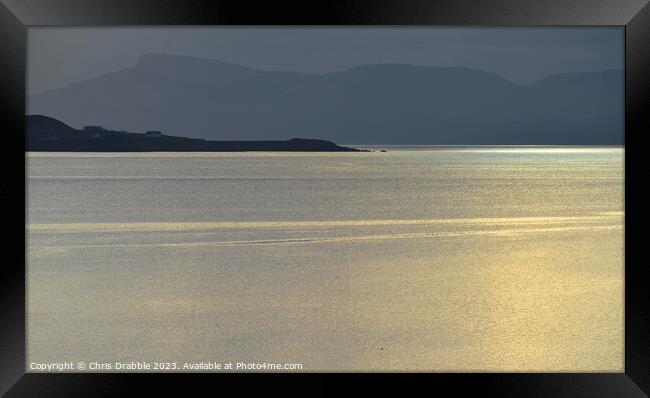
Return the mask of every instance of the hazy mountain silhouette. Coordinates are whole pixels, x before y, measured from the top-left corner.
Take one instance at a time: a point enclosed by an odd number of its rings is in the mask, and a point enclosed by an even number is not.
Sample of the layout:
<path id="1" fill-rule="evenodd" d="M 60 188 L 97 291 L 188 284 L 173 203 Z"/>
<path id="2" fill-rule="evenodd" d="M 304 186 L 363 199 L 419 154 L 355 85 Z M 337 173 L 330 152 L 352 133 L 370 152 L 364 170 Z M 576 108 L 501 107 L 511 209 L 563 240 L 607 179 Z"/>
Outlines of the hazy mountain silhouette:
<path id="1" fill-rule="evenodd" d="M 137 66 L 29 97 L 28 112 L 49 115 L 79 127 L 90 124 L 101 124 L 108 128 L 134 131 L 161 130 L 169 134 L 210 139 L 233 140 L 287 139 L 298 135 L 344 143 L 372 144 L 622 144 L 624 123 L 623 72 L 619 70 L 590 73 L 553 75 L 528 86 L 515 85 L 495 74 L 466 68 L 442 67 L 422 67 L 398 64 L 367 65 L 324 75 L 259 70 L 218 61 L 183 56 L 147 55 L 139 58 Z"/>

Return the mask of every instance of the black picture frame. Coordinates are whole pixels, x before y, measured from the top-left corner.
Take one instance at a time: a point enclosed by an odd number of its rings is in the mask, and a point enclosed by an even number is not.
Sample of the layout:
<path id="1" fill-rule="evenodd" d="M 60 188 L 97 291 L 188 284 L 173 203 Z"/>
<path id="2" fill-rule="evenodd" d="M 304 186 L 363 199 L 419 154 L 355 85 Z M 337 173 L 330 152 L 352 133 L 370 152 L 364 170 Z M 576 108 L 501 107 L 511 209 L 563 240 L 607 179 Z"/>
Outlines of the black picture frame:
<path id="1" fill-rule="evenodd" d="M 226 379 L 236 384 L 241 394 L 254 385 L 248 381 L 254 377 L 257 385 L 267 386 L 288 382 L 295 386 L 296 380 L 307 389 L 303 393 L 341 391 L 328 383 L 331 374 L 280 374 L 276 375 L 224 374 L 197 375 L 181 374 L 43 374 L 25 373 L 25 211 L 25 183 L 24 130 L 26 66 L 26 33 L 29 26 L 206 25 L 420 25 L 491 26 L 597 26 L 608 25 L 625 26 L 625 373 L 553 374 L 500 374 L 494 373 L 472 374 L 437 373 L 408 376 L 412 381 L 434 392 L 451 387 L 456 395 L 469 392 L 518 397 L 642 397 L 650 394 L 650 339 L 649 282 L 645 268 L 648 263 L 642 233 L 648 212 L 642 207 L 647 197 L 643 192 L 643 134 L 649 133 L 650 97 L 650 6 L 647 0 L 344 0 L 335 1 L 315 0 L 301 2 L 225 0 L 0 0 L 0 113 L 3 153 L 0 157 L 4 171 L 0 191 L 0 206 L 6 233 L 0 279 L 0 393 L 11 397 L 26 396 L 118 396 L 137 391 L 150 392 L 153 387 L 167 392 L 185 390 L 189 385 L 205 384 L 213 391 L 222 391 L 219 382 Z M 368 381 L 364 390 L 395 388 L 403 392 L 405 387 L 392 385 L 396 376 L 341 374 L 340 378 Z"/>

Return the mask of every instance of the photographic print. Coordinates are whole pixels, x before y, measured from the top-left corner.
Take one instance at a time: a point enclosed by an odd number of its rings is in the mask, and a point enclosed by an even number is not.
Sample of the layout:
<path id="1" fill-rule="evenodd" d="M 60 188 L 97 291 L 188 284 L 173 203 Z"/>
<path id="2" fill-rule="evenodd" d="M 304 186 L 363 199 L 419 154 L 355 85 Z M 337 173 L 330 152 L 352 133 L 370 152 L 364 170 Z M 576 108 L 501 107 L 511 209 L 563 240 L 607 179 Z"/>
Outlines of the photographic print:
<path id="1" fill-rule="evenodd" d="M 231 27 L 29 27 L 27 37 L 26 192 L 26 372 L 624 372 L 624 27 Z"/>

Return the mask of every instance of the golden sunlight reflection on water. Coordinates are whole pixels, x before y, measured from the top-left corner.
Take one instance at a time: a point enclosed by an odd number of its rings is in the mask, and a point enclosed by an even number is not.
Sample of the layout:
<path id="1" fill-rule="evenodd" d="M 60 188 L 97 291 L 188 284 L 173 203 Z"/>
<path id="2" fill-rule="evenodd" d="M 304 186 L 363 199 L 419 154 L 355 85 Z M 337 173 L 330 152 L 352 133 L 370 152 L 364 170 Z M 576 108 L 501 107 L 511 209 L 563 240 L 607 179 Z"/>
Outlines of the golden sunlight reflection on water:
<path id="1" fill-rule="evenodd" d="M 488 150 L 400 151 L 351 155 L 244 154 L 188 156 L 34 156 L 29 158 L 27 247 L 28 362 L 67 361 L 191 361 L 302 363 L 305 371 L 345 370 L 619 372 L 623 370 L 623 274 L 624 266 L 623 149 L 600 151 L 581 150 L 523 153 L 519 149 Z"/>

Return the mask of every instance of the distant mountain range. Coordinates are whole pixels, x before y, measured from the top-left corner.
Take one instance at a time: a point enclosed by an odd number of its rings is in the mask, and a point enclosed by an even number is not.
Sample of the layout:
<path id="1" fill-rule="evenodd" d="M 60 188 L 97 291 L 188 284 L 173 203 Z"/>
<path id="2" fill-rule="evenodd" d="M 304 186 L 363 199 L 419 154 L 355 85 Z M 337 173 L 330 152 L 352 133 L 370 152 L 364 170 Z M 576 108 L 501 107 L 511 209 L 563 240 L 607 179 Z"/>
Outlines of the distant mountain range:
<path id="1" fill-rule="evenodd" d="M 621 145 L 624 140 L 623 70 L 610 70 L 601 72 L 554 75 L 527 86 L 516 85 L 495 74 L 466 68 L 444 67 L 425 67 L 396 64 L 368 65 L 322 75 L 260 70 L 213 60 L 172 55 L 146 55 L 139 59 L 136 66 L 70 85 L 66 88 L 29 96 L 27 113 L 49 115 L 79 127 L 96 123 L 117 130 L 143 131 L 153 129 L 173 135 L 222 140 L 255 140 L 286 139 L 297 136 L 315 137 L 343 143 L 366 144 L 456 144 L 461 145 L 534 144 Z"/>
<path id="2" fill-rule="evenodd" d="M 339 146 L 331 142 L 322 140 L 293 138 L 285 141 L 276 140 L 252 141 L 208 141 L 201 139 L 164 135 L 157 131 L 150 131 L 145 134 L 108 130 L 98 126 L 89 126 L 82 130 L 75 129 L 56 119 L 39 115 L 31 115 L 26 117 L 26 126 L 27 136 L 25 149 L 29 151 L 104 152 L 182 151 L 199 152 L 209 151 L 214 152 L 263 151 L 356 152 L 361 150 Z"/>

